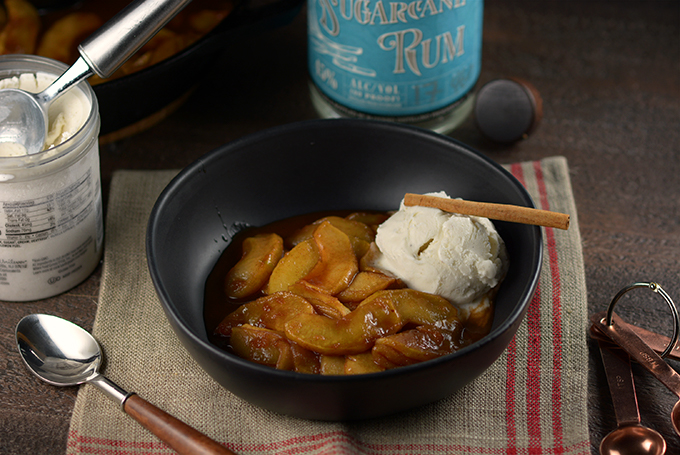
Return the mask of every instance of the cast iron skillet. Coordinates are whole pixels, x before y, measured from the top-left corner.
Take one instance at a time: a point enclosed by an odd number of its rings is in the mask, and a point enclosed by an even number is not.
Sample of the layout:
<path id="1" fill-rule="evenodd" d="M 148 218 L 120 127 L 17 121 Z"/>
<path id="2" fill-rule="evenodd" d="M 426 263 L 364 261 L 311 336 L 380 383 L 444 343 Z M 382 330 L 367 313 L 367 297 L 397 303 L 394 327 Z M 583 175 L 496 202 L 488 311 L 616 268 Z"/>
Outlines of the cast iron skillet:
<path id="1" fill-rule="evenodd" d="M 420 129 L 396 124 L 356 120 L 314 120 L 281 126 L 250 135 L 212 151 L 183 170 L 162 192 L 151 214 L 147 231 L 146 245 L 149 270 L 167 319 L 184 347 L 203 369 L 226 389 L 260 407 L 302 418 L 330 420 L 360 419 L 381 416 L 429 403 L 451 394 L 486 370 L 503 353 L 524 317 L 538 281 L 543 248 L 540 227 L 500 222 L 494 223 L 509 249 L 510 269 L 497 297 L 492 332 L 481 340 L 453 354 L 419 364 L 378 373 L 353 376 L 318 376 L 271 369 L 224 352 L 208 342 L 203 316 L 205 281 L 235 232 L 244 224 L 259 226 L 295 215 L 328 210 L 395 210 L 406 192 L 445 191 L 453 197 L 534 207 L 530 196 L 515 178 L 496 163 L 451 138 Z"/>
<path id="2" fill-rule="evenodd" d="M 253 34 L 284 25 L 293 19 L 302 7 L 303 0 L 271 0 L 265 1 L 243 0 L 235 8 L 217 27 L 197 42 L 171 57 L 150 67 L 129 75 L 93 86 L 99 102 L 101 121 L 101 135 L 105 135 L 141 121 L 164 108 L 185 94 L 196 84 L 201 73 L 209 68 L 215 56 L 227 46 L 237 43 L 247 46 L 247 39 Z"/>

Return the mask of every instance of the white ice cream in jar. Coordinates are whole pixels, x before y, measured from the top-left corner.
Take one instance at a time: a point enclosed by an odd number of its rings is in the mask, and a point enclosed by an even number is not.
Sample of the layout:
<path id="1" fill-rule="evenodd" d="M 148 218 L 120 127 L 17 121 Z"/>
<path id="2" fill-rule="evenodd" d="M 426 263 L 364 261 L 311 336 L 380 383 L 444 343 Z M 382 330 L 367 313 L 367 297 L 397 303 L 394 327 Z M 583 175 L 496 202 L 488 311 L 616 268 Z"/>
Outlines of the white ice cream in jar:
<path id="1" fill-rule="evenodd" d="M 0 144 L 0 300 L 27 301 L 50 297 L 69 290 L 87 278 L 97 266 L 101 257 L 103 241 L 102 203 L 98 139 L 100 123 L 97 101 L 93 89 L 84 81 L 53 102 L 48 112 L 49 126 L 46 150 L 28 156 L 20 145 Z M 24 55 L 8 55 L 0 57 L 0 88 L 16 87 L 33 92 L 41 91 L 68 68 L 63 64 L 46 58 Z"/>

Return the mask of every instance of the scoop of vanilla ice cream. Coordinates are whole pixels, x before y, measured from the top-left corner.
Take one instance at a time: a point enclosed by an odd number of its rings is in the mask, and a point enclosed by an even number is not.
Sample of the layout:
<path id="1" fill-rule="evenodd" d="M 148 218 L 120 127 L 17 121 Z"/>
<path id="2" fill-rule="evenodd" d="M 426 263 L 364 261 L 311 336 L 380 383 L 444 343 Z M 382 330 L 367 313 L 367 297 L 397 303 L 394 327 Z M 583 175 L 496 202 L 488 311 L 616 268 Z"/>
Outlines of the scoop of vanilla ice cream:
<path id="1" fill-rule="evenodd" d="M 435 208 L 415 206 L 405 206 L 402 202 L 399 210 L 378 227 L 375 243 L 381 252 L 374 265 L 393 274 L 402 280 L 409 288 L 439 295 L 458 305 L 464 305 L 478 301 L 501 281 L 507 269 L 507 252 L 503 241 L 489 219 L 448 213 Z M 427 194 L 442 197 L 450 197 L 444 192 Z"/>

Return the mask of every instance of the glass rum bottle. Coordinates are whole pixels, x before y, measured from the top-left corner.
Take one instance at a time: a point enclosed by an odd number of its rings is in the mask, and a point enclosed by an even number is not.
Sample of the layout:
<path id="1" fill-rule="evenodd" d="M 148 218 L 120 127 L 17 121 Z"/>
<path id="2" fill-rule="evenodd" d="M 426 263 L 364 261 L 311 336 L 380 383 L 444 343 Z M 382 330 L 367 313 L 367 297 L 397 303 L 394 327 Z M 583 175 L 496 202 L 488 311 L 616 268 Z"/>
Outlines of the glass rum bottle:
<path id="1" fill-rule="evenodd" d="M 311 99 L 318 114 L 324 118 L 364 118 L 394 121 L 423 127 L 445 134 L 453 130 L 464 121 L 473 109 L 474 101 L 473 91 L 481 70 L 483 11 L 483 0 L 308 0 L 308 63 Z"/>

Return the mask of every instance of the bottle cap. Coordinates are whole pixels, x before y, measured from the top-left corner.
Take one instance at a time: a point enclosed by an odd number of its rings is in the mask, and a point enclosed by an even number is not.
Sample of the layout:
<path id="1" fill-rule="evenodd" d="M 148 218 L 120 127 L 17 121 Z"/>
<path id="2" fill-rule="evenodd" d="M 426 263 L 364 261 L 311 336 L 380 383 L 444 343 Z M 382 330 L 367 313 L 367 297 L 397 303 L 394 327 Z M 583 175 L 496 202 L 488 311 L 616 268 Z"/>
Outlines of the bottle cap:
<path id="1" fill-rule="evenodd" d="M 484 136 L 496 142 L 511 143 L 527 137 L 537 126 L 542 116 L 542 100 L 537 90 L 528 82 L 518 79 L 496 79 L 485 84 L 478 92 L 475 104 L 475 119 L 478 127 Z"/>

